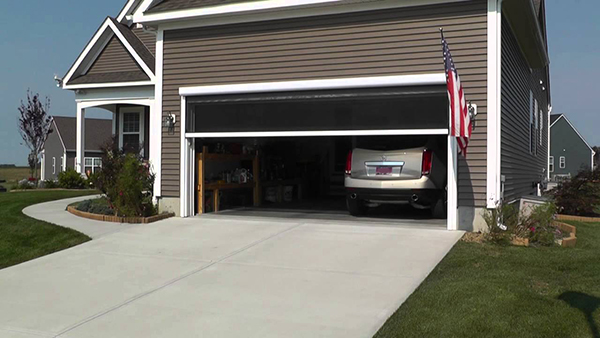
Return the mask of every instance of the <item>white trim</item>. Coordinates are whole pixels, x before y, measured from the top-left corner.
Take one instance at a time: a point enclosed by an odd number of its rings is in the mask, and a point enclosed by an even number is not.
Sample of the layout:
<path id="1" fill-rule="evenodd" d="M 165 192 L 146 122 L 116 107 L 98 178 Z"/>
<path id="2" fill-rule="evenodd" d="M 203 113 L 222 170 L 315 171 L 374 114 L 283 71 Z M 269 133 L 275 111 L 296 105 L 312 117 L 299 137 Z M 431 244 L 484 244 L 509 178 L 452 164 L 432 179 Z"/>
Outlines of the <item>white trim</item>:
<path id="1" fill-rule="evenodd" d="M 555 165 L 554 156 L 550 155 L 549 158 L 549 169 L 548 169 L 550 173 L 553 173 L 555 170 Z M 550 169 L 551 168 L 553 169 Z"/>
<path id="2" fill-rule="evenodd" d="M 547 120 L 547 127 L 547 153 L 549 157 L 551 153 L 551 126 L 550 122 L 552 110 L 552 106 L 548 105 Z M 547 173 L 547 181 L 550 181 L 550 166 L 548 162 Z"/>
<path id="3" fill-rule="evenodd" d="M 154 191 L 154 198 L 160 197 L 162 192 L 162 116 L 163 64 L 163 45 L 164 31 L 160 28 L 157 32 L 156 49 L 155 56 L 156 64 L 155 68 L 156 74 L 156 79 L 154 99 L 154 105 L 151 106 L 150 111 L 150 131 L 149 158 L 155 174 Z"/>
<path id="4" fill-rule="evenodd" d="M 189 213 L 192 202 L 188 197 L 191 183 L 189 181 L 189 148 L 185 133 L 186 117 L 186 98 L 181 95 L 181 113 L 180 118 L 181 122 L 180 143 L 180 193 L 180 217 L 186 217 L 193 216 Z"/>
<path id="5" fill-rule="evenodd" d="M 487 102 L 488 106 L 487 117 L 487 161 L 486 204 L 488 208 L 495 208 L 498 201 L 502 198 L 501 183 L 501 50 L 501 18 L 502 20 L 501 8 L 502 0 L 488 0 L 488 43 Z"/>
<path id="6" fill-rule="evenodd" d="M 53 174 L 54 175 L 56 175 L 56 157 L 52 157 Z"/>
<path id="7" fill-rule="evenodd" d="M 552 123 L 551 127 L 562 118 L 564 118 L 571 127 L 577 134 L 580 138 L 593 153 L 593 149 L 589 144 L 583 137 L 570 121 L 564 114 L 562 114 L 554 121 L 556 122 Z"/>
<path id="8" fill-rule="evenodd" d="M 82 89 L 103 88 L 122 87 L 145 86 L 151 86 L 155 83 L 151 81 L 133 81 L 131 82 L 125 82 L 105 83 L 87 84 L 65 85 L 61 88 L 68 90 Z"/>
<path id="9" fill-rule="evenodd" d="M 66 149 L 61 158 L 61 172 L 62 172 L 66 171 L 67 167 L 67 162 L 66 164 L 67 158 L 67 156 Z"/>
<path id="10" fill-rule="evenodd" d="M 380 0 L 375 1 L 369 0 L 357 1 L 353 3 L 340 3 L 340 0 L 276 0 L 255 2 L 188 9 L 149 14 L 144 13 L 153 1 L 146 0 L 134 14 L 133 19 L 134 23 L 157 24 L 169 23 L 162 28 L 169 29 L 176 29 L 237 23 L 305 17 L 375 10 L 456 2 L 460 2 L 465 0 Z"/>
<path id="11" fill-rule="evenodd" d="M 153 83 L 155 80 L 155 75 L 141 58 L 135 50 L 121 32 L 112 21 L 109 21 L 109 25 L 113 30 L 116 35 L 121 41 L 121 42 L 126 48 L 129 52 L 134 58 L 150 79 Z"/>
<path id="12" fill-rule="evenodd" d="M 133 6 L 138 0 L 129 0 L 128 2 L 123 9 L 119 14 L 116 19 L 118 22 L 122 22 L 126 17 L 129 13 Z"/>
<path id="13" fill-rule="evenodd" d="M 76 150 L 75 169 L 79 174 L 84 174 L 84 170 L 83 161 L 85 154 L 85 108 L 82 107 L 80 103 L 78 103 L 77 106 L 76 134 Z"/>
<path id="14" fill-rule="evenodd" d="M 290 81 L 256 83 L 225 85 L 198 86 L 192 87 L 181 87 L 178 93 L 182 96 L 220 95 L 246 93 L 258 93 L 280 91 L 320 90 L 327 89 L 367 88 L 391 86 L 410 86 L 433 85 L 446 85 L 446 78 L 444 73 L 436 73 L 434 74 L 424 74 L 391 76 L 369 77 L 343 78 L 318 80 Z"/>
<path id="15" fill-rule="evenodd" d="M 458 230 L 459 228 L 458 219 L 459 221 L 458 212 L 458 163 L 457 138 L 449 135 L 448 138 L 448 148 L 447 181 L 447 229 L 453 231 Z"/>
<path id="16" fill-rule="evenodd" d="M 398 129 L 394 130 L 344 130 L 322 131 L 289 131 L 267 132 L 208 132 L 188 133 L 184 134 L 186 138 L 221 138 L 244 137 L 311 137 L 334 136 L 365 136 L 388 135 L 448 135 L 449 131 L 448 129 Z"/>
<path id="17" fill-rule="evenodd" d="M 83 108 L 89 108 L 102 106 L 109 105 L 124 104 L 146 106 L 150 107 L 154 104 L 154 100 L 150 99 L 144 99 L 126 99 L 104 100 L 76 100 L 78 105 Z"/>

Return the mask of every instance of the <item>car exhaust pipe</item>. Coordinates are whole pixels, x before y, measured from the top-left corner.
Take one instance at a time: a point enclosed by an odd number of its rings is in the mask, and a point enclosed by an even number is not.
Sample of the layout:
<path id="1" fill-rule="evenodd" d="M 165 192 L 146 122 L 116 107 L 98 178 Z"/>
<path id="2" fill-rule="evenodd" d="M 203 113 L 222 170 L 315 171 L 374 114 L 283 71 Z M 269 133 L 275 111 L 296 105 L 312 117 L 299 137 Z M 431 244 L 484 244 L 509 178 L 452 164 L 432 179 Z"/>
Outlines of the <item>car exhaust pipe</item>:
<path id="1" fill-rule="evenodd" d="M 416 202 L 420 199 L 419 198 L 416 194 L 413 194 L 411 198 L 413 202 L 417 203 Z"/>
<path id="2" fill-rule="evenodd" d="M 350 198 L 354 200 L 358 199 L 357 198 L 357 194 L 355 193 L 354 193 L 350 195 Z"/>

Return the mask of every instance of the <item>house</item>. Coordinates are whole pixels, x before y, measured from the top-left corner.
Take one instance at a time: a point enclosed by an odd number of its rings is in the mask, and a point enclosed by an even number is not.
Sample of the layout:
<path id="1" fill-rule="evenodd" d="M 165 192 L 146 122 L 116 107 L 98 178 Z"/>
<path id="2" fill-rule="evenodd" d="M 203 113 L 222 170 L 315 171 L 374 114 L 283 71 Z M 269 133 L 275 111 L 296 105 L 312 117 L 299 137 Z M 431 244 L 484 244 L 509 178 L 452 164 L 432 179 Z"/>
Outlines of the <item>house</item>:
<path id="1" fill-rule="evenodd" d="M 66 170 L 75 168 L 75 163 L 77 143 L 76 131 L 77 119 L 73 117 L 54 116 L 52 123 L 53 132 L 49 136 L 42 151 L 41 170 L 41 180 L 56 180 L 59 173 Z M 101 147 L 105 142 L 110 141 L 113 134 L 113 124 L 112 120 L 104 119 L 95 119 L 89 118 L 85 120 L 85 127 L 87 131 L 85 137 L 84 168 L 84 172 L 95 172 L 101 165 Z"/>
<path id="2" fill-rule="evenodd" d="M 550 146 L 549 167 L 550 181 L 556 182 L 566 178 L 574 177 L 580 170 L 593 168 L 593 160 L 595 153 L 593 149 L 564 114 L 553 114 L 550 118 L 551 123 L 550 128 Z"/>
<path id="3" fill-rule="evenodd" d="M 115 113 L 116 131 L 122 139 L 137 138 L 129 133 L 149 127 L 147 155 L 157 178 L 154 191 L 160 210 L 173 211 L 184 218 L 195 215 L 202 206 L 196 200 L 204 191 L 197 182 L 207 179 L 225 181 L 226 172 L 206 178 L 196 172 L 200 151 L 223 151 L 223 145 L 237 141 L 236 149 L 270 149 L 280 158 L 297 153 L 297 159 L 278 164 L 271 161 L 257 176 L 274 178 L 291 165 L 306 188 L 320 187 L 307 196 L 335 191 L 343 174 L 343 163 L 347 149 L 366 139 L 397 139 L 407 143 L 428 138 L 443 143 L 448 163 L 448 229 L 483 229 L 482 211 L 496 206 L 500 200 L 511 201 L 537 193 L 538 186 L 547 174 L 549 116 L 551 104 L 544 0 L 306 0 L 302 1 L 186 0 L 130 0 L 116 17 L 107 17 L 60 82 L 63 89 L 75 91 L 77 106 L 77 138 L 83 140 L 86 108 L 103 108 Z M 467 157 L 457 155 L 455 139 L 449 138 L 448 104 L 439 28 L 443 27 L 470 104 L 478 111 Z M 76 167 L 83 172 L 84 141 L 78 143 Z M 214 189 L 206 194 L 226 195 L 234 192 Z"/>

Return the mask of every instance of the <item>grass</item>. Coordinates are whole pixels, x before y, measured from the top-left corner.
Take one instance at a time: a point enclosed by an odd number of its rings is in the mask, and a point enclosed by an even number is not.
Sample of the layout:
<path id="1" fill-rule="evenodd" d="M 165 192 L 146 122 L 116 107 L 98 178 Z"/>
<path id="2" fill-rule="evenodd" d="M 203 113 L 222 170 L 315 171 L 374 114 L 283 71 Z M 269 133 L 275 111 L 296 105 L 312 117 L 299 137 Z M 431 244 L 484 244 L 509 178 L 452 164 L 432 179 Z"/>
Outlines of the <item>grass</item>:
<path id="1" fill-rule="evenodd" d="M 4 186 L 5 188 L 10 189 L 18 184 L 18 181 L 30 177 L 30 167 L 0 167 L 0 180 L 5 180 L 5 183 L 0 183 L 0 186 Z"/>
<path id="2" fill-rule="evenodd" d="M 28 192 L 6 193 L 0 194 L 0 269 L 14 265 L 42 256 L 74 246 L 90 240 L 87 236 L 73 230 L 30 218 L 22 214 L 22 209 L 30 205 L 54 200 L 98 193 L 94 191 L 32 191 Z"/>
<path id="3" fill-rule="evenodd" d="M 599 337 L 600 324 L 600 223 L 592 224 L 570 222 L 577 227 L 578 244 L 576 248 L 568 249 L 558 247 L 536 248 L 503 247 L 487 244 L 459 242 L 418 289 L 383 326 L 374 337 Z"/>

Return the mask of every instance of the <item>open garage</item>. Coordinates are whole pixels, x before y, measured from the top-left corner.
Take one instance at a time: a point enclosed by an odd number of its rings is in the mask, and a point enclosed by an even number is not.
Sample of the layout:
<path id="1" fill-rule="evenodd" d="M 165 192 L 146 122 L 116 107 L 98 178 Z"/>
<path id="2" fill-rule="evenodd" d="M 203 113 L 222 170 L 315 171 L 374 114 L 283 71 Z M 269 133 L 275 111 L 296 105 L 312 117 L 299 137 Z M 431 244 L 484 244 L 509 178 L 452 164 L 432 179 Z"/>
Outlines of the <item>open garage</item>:
<path id="1" fill-rule="evenodd" d="M 448 194 L 448 179 L 454 176 L 448 165 L 449 152 L 447 90 L 438 76 L 433 83 L 403 85 L 359 86 L 344 85 L 332 88 L 295 88 L 289 91 L 285 83 L 271 90 L 262 86 L 260 90 L 252 91 L 247 88 L 230 92 L 225 87 L 197 90 L 195 95 L 182 95 L 182 106 L 186 111 L 184 124 L 186 129 L 184 147 L 185 166 L 183 195 L 187 215 L 215 213 L 262 216 L 290 214 L 329 219 L 354 219 L 349 215 L 360 216 L 360 221 L 372 220 L 390 222 L 417 220 L 424 223 L 436 219 L 432 224 L 446 226 L 438 220 L 446 217 Z"/>

